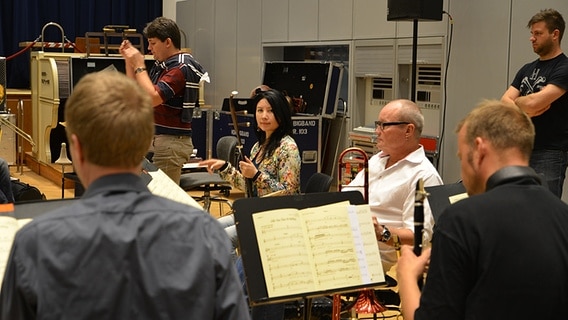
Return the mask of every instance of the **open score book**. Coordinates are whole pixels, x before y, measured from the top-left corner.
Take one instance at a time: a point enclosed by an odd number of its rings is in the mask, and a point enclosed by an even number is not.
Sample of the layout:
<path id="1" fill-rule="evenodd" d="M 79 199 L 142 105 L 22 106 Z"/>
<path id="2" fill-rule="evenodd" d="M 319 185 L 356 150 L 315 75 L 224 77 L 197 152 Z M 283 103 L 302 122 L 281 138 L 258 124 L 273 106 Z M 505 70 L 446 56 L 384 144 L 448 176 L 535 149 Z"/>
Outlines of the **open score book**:
<path id="1" fill-rule="evenodd" d="M 368 205 L 351 205 L 347 201 L 327 205 L 302 209 L 286 208 L 254 213 L 253 220 L 269 298 L 293 295 L 309 292 L 325 291 L 384 282 L 385 278 L 373 225 L 371 212 Z"/>
<path id="2" fill-rule="evenodd" d="M 4 273 L 9 256 L 14 237 L 16 233 L 20 228 L 32 219 L 17 219 L 13 216 L 14 212 L 14 203 L 9 203 L 7 204 L 0 204 L 0 288 L 2 283 Z"/>

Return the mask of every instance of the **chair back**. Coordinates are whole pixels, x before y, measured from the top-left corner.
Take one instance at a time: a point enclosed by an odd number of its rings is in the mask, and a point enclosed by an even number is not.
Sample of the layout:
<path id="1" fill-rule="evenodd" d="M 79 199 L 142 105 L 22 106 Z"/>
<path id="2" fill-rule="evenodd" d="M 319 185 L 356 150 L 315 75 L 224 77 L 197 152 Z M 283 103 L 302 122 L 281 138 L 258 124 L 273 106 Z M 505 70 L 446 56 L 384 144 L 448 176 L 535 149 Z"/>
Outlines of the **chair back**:
<path id="1" fill-rule="evenodd" d="M 236 167 L 238 163 L 237 156 L 237 149 L 238 141 L 236 137 L 229 135 L 230 136 L 224 136 L 219 139 L 216 146 L 217 158 L 227 161 L 232 165 Z"/>
<path id="2" fill-rule="evenodd" d="M 324 173 L 316 172 L 311 176 L 306 184 L 306 187 L 304 193 L 330 192 L 329 191 L 332 181 L 332 177 Z"/>

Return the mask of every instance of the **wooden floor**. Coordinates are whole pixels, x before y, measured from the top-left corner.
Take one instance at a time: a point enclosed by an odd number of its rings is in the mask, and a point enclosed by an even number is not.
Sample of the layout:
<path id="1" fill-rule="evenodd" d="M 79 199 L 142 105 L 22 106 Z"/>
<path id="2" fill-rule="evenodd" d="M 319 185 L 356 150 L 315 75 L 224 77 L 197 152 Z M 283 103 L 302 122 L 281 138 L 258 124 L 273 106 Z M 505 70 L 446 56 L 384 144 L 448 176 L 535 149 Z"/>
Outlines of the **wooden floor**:
<path id="1" fill-rule="evenodd" d="M 14 165 L 15 166 L 10 166 L 11 177 L 36 187 L 46 196 L 46 199 L 62 199 L 62 184 L 57 184 L 35 173 L 30 169 L 26 166 L 22 166 L 18 167 Z M 74 198 L 74 188 L 66 188 L 63 195 L 66 198 Z"/>
<path id="2" fill-rule="evenodd" d="M 65 188 L 62 195 L 62 183 L 57 184 L 37 174 L 26 166 L 17 167 L 16 165 L 10 167 L 11 176 L 25 183 L 27 183 L 38 188 L 46 197 L 46 199 L 61 199 L 62 197 L 69 198 L 75 198 L 74 187 L 70 187 Z M 211 214 L 215 217 L 218 217 L 229 213 L 230 207 L 225 204 L 221 204 L 220 202 L 212 202 L 210 209 Z M 231 201 L 233 201 L 244 196 L 244 192 L 237 189 L 233 189 L 227 198 Z M 201 196 L 203 192 L 198 192 L 190 191 L 189 194 L 193 196 Z M 214 191 L 213 191 L 211 196 L 222 197 L 221 195 Z M 65 185 L 69 186 L 69 182 Z"/>

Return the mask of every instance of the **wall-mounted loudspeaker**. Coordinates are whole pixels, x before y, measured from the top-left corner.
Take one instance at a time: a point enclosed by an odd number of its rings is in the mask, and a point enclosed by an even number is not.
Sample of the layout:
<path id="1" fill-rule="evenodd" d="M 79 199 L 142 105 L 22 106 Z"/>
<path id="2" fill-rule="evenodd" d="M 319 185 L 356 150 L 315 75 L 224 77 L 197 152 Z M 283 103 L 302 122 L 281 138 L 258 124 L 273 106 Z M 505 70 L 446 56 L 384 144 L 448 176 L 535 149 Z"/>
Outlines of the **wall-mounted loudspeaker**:
<path id="1" fill-rule="evenodd" d="M 7 91 L 6 86 L 7 81 L 6 70 L 6 58 L 4 57 L 0 57 L 0 112 L 6 111 L 6 99 Z"/>
<path id="2" fill-rule="evenodd" d="M 388 0 L 388 8 L 387 21 L 418 20 L 427 20 L 440 21 L 442 20 L 443 0 Z"/>

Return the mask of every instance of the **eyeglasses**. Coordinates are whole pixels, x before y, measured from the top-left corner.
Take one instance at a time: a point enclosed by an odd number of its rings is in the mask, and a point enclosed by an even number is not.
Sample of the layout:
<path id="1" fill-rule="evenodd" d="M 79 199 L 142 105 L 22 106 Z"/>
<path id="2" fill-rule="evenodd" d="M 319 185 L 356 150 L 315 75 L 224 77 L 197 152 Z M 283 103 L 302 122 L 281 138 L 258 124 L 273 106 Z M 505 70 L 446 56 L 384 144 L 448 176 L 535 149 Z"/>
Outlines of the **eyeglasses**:
<path id="1" fill-rule="evenodd" d="M 410 124 L 410 122 L 398 121 L 393 122 L 389 122 L 375 121 L 375 129 L 376 129 L 380 128 L 383 132 L 385 128 L 389 126 L 399 125 L 404 124 Z"/>

